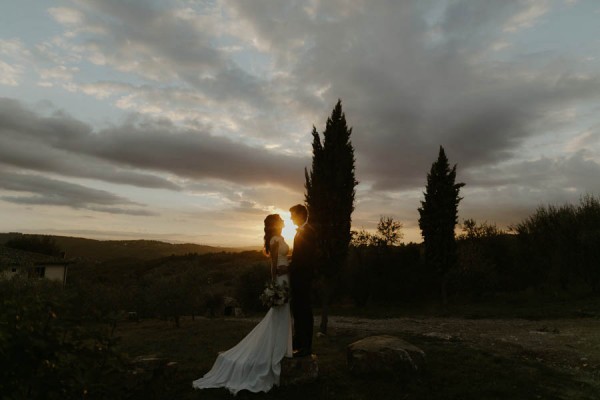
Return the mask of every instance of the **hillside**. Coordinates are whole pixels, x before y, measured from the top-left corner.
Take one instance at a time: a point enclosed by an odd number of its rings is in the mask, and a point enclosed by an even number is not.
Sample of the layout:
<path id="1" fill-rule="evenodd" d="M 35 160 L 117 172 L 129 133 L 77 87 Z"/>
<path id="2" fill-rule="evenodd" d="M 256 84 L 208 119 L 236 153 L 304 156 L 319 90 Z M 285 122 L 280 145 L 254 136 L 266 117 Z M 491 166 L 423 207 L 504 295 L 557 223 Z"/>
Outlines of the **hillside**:
<path id="1" fill-rule="evenodd" d="M 179 244 L 175 244 L 152 240 L 98 240 L 74 237 L 47 235 L 54 239 L 59 247 L 64 251 L 67 258 L 79 258 L 88 260 L 103 261 L 118 259 L 130 259 L 149 260 L 172 255 L 183 255 L 192 253 L 203 254 L 221 252 L 237 252 L 248 250 L 247 248 L 219 247 L 195 244 L 191 243 Z M 0 244 L 4 244 L 9 240 L 20 235 L 29 236 L 19 233 L 12 233 L 0 233 Z"/>

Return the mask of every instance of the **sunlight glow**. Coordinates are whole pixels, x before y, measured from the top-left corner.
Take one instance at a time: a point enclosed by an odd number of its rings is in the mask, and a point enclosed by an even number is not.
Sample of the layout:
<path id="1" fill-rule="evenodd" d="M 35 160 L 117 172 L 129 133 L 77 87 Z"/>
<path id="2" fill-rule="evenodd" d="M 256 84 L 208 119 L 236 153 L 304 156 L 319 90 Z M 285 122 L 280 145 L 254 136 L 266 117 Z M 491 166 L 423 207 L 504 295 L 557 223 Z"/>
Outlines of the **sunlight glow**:
<path id="1" fill-rule="evenodd" d="M 296 227 L 291 220 L 289 211 L 278 210 L 274 211 L 279 214 L 284 221 L 285 226 L 282 231 L 282 235 L 288 245 L 292 248 L 293 244 L 294 237 L 296 233 Z"/>

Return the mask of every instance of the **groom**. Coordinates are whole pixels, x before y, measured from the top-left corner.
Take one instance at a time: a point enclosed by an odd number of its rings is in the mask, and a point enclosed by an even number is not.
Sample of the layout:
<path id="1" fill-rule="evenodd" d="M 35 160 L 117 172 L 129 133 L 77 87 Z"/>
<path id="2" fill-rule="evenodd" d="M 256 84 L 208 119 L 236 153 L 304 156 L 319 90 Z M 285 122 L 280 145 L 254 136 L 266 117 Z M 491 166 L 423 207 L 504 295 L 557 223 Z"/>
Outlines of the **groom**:
<path id="1" fill-rule="evenodd" d="M 299 204 L 290 208 L 291 218 L 293 222 L 298 228 L 294 239 L 293 250 L 289 267 L 291 295 L 291 309 L 294 322 L 294 332 L 293 339 L 294 357 L 302 357 L 312 354 L 312 340 L 314 324 L 310 294 L 313 275 L 313 266 L 315 262 L 316 234 L 314 230 L 308 222 L 308 211 L 304 205 Z"/>

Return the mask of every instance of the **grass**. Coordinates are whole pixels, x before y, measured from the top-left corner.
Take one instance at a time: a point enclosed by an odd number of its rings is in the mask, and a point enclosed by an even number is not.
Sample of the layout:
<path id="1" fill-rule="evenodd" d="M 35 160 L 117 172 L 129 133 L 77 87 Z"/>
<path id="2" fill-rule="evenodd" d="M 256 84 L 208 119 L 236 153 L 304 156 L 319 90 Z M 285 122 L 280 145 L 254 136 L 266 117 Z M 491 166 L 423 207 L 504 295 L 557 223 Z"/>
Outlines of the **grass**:
<path id="1" fill-rule="evenodd" d="M 359 308 L 351 304 L 334 306 L 331 310 L 331 315 L 354 316 L 369 318 L 426 317 L 455 317 L 471 319 L 491 318 L 502 319 L 509 319 L 520 318 L 532 320 L 589 317 L 600 318 L 600 297 L 587 295 L 575 295 L 567 293 L 553 293 L 542 295 L 534 293 L 523 292 L 519 293 L 503 294 L 477 300 L 470 299 L 463 301 L 455 299 L 443 308 L 439 302 L 424 302 L 389 304 L 372 304 Z M 320 313 L 317 308 L 316 313 Z"/>
<path id="2" fill-rule="evenodd" d="M 403 338 L 423 349 L 427 356 L 427 368 L 418 375 L 404 375 L 356 377 L 350 374 L 346 366 L 346 347 L 366 335 L 352 331 L 333 330 L 329 336 L 316 339 L 314 351 L 319 356 L 319 378 L 314 382 L 298 386 L 277 387 L 266 394 L 238 393 L 238 399 L 380 399 L 542 399 L 599 399 L 600 384 L 587 372 L 554 367 L 510 353 L 498 352 L 472 347 L 464 342 L 448 341 L 417 335 L 403 335 Z M 175 374 L 169 378 L 151 380 L 139 393 L 131 393 L 132 399 L 232 399 L 231 395 L 224 389 L 215 389 L 196 391 L 192 389 L 191 382 L 209 370 L 218 351 L 225 350 L 237 343 L 255 324 L 248 320 L 200 319 L 185 319 L 179 329 L 166 321 L 152 320 L 124 323 L 117 329 L 121 338 L 120 349 L 132 356 L 155 354 L 177 362 L 178 366 Z"/>

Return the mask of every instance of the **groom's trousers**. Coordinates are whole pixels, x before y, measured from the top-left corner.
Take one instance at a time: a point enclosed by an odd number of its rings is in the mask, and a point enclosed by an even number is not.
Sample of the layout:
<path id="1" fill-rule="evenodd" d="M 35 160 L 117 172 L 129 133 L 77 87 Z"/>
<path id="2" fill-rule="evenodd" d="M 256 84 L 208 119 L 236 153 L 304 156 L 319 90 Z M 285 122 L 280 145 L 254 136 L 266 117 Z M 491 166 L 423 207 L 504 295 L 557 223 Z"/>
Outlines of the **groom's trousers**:
<path id="1" fill-rule="evenodd" d="M 293 345 L 294 349 L 308 352 L 312 352 L 312 341 L 314 320 L 312 310 L 310 291 L 310 284 L 307 289 L 302 287 L 292 289 L 291 309 L 294 320 L 294 328 Z"/>

